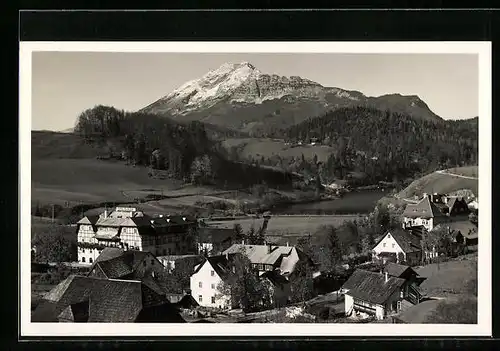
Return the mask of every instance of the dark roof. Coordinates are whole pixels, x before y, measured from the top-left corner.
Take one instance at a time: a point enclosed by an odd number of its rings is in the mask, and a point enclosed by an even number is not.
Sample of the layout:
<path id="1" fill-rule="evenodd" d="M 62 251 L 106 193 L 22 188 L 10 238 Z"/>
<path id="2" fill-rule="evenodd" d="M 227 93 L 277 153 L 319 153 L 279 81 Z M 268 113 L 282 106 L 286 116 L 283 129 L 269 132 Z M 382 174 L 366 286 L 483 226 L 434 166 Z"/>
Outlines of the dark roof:
<path id="1" fill-rule="evenodd" d="M 261 278 L 267 278 L 273 285 L 278 286 L 283 286 L 289 283 L 288 279 L 276 271 L 265 271 L 261 276 Z"/>
<path id="2" fill-rule="evenodd" d="M 95 263 L 108 260 L 119 256 L 123 254 L 124 250 L 120 248 L 107 247 L 102 250 L 102 251 L 98 257 L 96 258 Z"/>
<path id="3" fill-rule="evenodd" d="M 200 227 L 198 233 L 199 231 L 199 241 L 202 243 L 208 243 L 217 244 L 222 243 L 229 240 L 236 235 L 233 229 L 224 228 L 204 227 Z"/>
<path id="4" fill-rule="evenodd" d="M 437 206 L 432 202 L 430 201 L 429 197 L 425 196 L 419 203 L 415 204 L 408 204 L 405 209 L 403 213 L 403 217 L 420 218 L 430 218 L 444 216 Z"/>
<path id="5" fill-rule="evenodd" d="M 414 272 L 416 275 L 416 272 L 409 266 L 390 262 L 389 261 L 384 268 L 384 272 L 387 272 L 390 276 L 397 277 L 401 277 L 406 271 L 410 270 Z"/>
<path id="6" fill-rule="evenodd" d="M 238 255 L 242 255 L 239 253 L 232 253 L 232 254 L 213 256 L 206 258 L 206 260 L 197 266 L 193 274 L 195 274 L 208 262 L 214 269 L 214 270 L 219 276 L 223 280 L 226 278 L 230 271 L 230 264 L 234 258 Z"/>
<path id="7" fill-rule="evenodd" d="M 52 290 L 44 297 L 43 301 L 35 311 L 32 317 L 32 322 L 45 321 L 58 321 L 58 316 L 69 306 L 88 301 L 88 322 L 134 322 L 142 309 L 147 306 L 143 306 L 143 284 L 139 281 L 104 279 L 83 276 L 71 275 Z M 68 311 L 66 311 L 63 317 L 68 315 Z M 169 302 L 165 298 L 165 303 Z"/>
<path id="8" fill-rule="evenodd" d="M 385 280 L 385 275 L 360 269 L 357 269 L 344 284 L 341 288 L 349 290 L 346 294 L 362 300 L 376 304 L 384 304 L 393 293 L 404 284 L 405 280 L 400 278 L 390 277 L 386 283 Z"/>
<path id="9" fill-rule="evenodd" d="M 187 309 L 199 306 L 198 302 L 190 295 L 188 294 L 186 295 L 184 295 L 181 300 L 176 303 L 177 306 L 181 308 L 187 308 Z"/>
<path id="10" fill-rule="evenodd" d="M 105 253 L 106 249 L 98 257 L 94 266 L 97 265 L 108 278 L 122 278 L 134 274 L 134 277 L 141 279 L 142 277 L 137 275 L 137 267 L 144 259 L 149 258 L 157 260 L 149 251 L 129 250 L 125 251 L 120 249 L 117 249 L 121 251 L 109 251 Z M 105 254 L 105 258 L 100 258 L 104 252 Z M 162 264 L 158 261 L 160 265 Z"/>
<path id="11" fill-rule="evenodd" d="M 385 234 L 391 234 L 401 248 L 405 253 L 415 252 L 421 250 L 420 238 L 416 235 L 402 229 L 394 229 L 390 230 Z"/>
<path id="12" fill-rule="evenodd" d="M 478 229 L 476 225 L 467 220 L 463 220 L 465 221 L 460 221 L 447 223 L 439 225 L 440 226 L 448 227 L 452 232 L 459 232 L 465 237 L 470 239 L 473 238 L 477 238 L 478 236 Z"/>

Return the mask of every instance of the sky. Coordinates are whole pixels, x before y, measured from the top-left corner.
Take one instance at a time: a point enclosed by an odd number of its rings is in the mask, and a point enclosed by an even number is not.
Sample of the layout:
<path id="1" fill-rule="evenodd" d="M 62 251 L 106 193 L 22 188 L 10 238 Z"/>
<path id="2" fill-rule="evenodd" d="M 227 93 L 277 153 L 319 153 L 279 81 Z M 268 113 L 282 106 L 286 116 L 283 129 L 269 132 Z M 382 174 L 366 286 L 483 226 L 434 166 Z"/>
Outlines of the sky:
<path id="1" fill-rule="evenodd" d="M 460 119 L 478 116 L 478 57 L 474 54 L 298 54 L 273 54 L 159 53 L 74 52 L 34 52 L 32 58 L 32 130 L 64 130 L 73 127 L 79 114 L 86 109 L 100 104 L 111 106 L 128 111 L 135 111 L 150 104 L 190 80 L 197 78 L 227 62 L 249 62 L 263 73 L 306 78 L 326 86 L 359 91 L 368 96 L 398 93 L 405 95 L 418 95 L 433 112 L 445 119 Z"/>

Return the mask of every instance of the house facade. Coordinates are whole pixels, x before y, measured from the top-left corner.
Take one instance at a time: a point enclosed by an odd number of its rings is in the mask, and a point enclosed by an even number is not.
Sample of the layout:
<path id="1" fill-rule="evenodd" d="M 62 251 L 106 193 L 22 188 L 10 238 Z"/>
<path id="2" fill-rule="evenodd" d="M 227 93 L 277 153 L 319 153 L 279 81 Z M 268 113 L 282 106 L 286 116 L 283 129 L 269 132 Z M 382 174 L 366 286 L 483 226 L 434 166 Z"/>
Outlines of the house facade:
<path id="1" fill-rule="evenodd" d="M 196 266 L 193 273 L 190 278 L 190 284 L 191 294 L 196 301 L 201 306 L 223 309 L 227 309 L 231 308 L 231 297 L 223 295 L 220 293 L 218 288 L 229 273 L 229 263 L 233 256 L 227 255 L 207 257 L 205 261 Z"/>
<path id="2" fill-rule="evenodd" d="M 389 276 L 388 272 L 382 273 L 378 273 L 357 269 L 345 283 L 342 287 L 342 291 L 345 299 L 345 316 L 352 317 L 360 313 L 362 313 L 373 316 L 377 319 L 383 319 L 388 315 L 398 313 L 401 309 L 402 302 L 404 299 L 403 285 L 405 284 L 405 280 L 401 278 Z"/>
<path id="3" fill-rule="evenodd" d="M 166 255 L 196 253 L 196 244 L 189 232 L 197 230 L 197 222 L 193 219 L 183 216 L 151 217 L 133 208 L 118 207 L 109 214 L 107 210 L 99 216 L 86 216 L 78 222 L 78 262 L 91 265 L 106 247 L 120 248 L 127 250 L 149 251 L 155 255 Z"/>
<path id="4" fill-rule="evenodd" d="M 447 215 L 442 212 L 434 202 L 432 202 L 432 196 L 424 193 L 424 197 L 417 204 L 408 204 L 405 209 L 402 215 L 403 219 L 402 223 L 403 229 L 412 227 L 421 226 L 425 227 L 426 230 L 430 231 L 437 225 L 448 221 Z"/>
<path id="5" fill-rule="evenodd" d="M 395 229 L 386 232 L 380 240 L 376 243 L 372 249 L 372 259 L 377 260 L 381 259 L 387 261 L 399 262 L 403 261 L 409 264 L 416 264 L 421 262 L 423 252 L 421 246 L 421 241 L 420 237 L 408 231 L 400 229 Z"/>

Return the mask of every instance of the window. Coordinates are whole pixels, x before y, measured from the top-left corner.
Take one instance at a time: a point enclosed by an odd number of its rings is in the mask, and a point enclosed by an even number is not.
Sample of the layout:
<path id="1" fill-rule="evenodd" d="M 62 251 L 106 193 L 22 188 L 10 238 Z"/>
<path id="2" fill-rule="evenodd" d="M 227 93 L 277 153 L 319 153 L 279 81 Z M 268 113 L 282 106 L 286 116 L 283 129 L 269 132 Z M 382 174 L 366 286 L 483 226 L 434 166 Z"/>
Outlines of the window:
<path id="1" fill-rule="evenodd" d="M 213 289 L 215 289 L 215 285 L 213 282 L 211 285 L 212 290 Z"/>
<path id="2" fill-rule="evenodd" d="M 212 269 L 211 274 L 212 277 L 213 275 L 214 277 L 215 273 Z"/>
<path id="3" fill-rule="evenodd" d="M 91 258 L 89 258 L 89 263 L 93 263 L 93 259 Z"/>
<path id="4" fill-rule="evenodd" d="M 215 298 L 213 295 L 211 298 L 211 303 L 213 304 L 217 303 L 215 302 Z"/>
<path id="5" fill-rule="evenodd" d="M 202 288 L 202 282 L 199 282 L 199 288 Z"/>
<path id="6" fill-rule="evenodd" d="M 386 247 L 386 243 L 383 243 L 383 247 Z"/>
<path id="7" fill-rule="evenodd" d="M 147 264 L 146 261 L 143 261 L 143 265 L 145 268 Z"/>
<path id="8" fill-rule="evenodd" d="M 392 247 L 393 248 L 395 248 L 395 244 L 393 242 Z"/>
<path id="9" fill-rule="evenodd" d="M 86 261 L 85 262 L 85 257 L 82 257 L 82 262 L 85 263 Z"/>
<path id="10" fill-rule="evenodd" d="M 201 304 L 202 300 L 202 295 L 199 295 L 198 298 L 198 300 Z"/>

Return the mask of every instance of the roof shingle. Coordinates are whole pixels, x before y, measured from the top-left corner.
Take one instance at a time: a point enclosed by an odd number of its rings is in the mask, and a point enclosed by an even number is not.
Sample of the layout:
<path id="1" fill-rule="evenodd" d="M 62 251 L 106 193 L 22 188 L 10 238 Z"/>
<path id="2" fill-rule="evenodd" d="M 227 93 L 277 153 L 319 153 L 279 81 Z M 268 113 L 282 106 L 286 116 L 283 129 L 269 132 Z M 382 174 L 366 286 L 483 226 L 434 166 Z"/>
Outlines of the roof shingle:
<path id="1" fill-rule="evenodd" d="M 357 269 L 344 284 L 341 288 L 349 290 L 346 294 L 365 301 L 376 304 L 384 304 L 393 293 L 404 284 L 405 280 L 397 277 L 390 277 L 386 283 L 384 274 L 377 273 L 359 269 Z"/>

